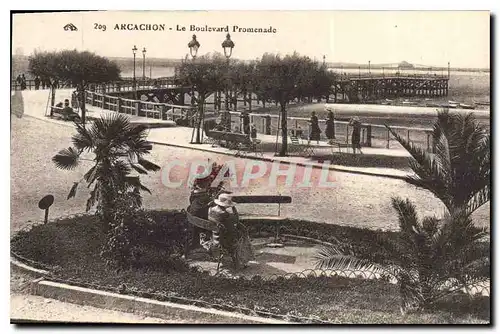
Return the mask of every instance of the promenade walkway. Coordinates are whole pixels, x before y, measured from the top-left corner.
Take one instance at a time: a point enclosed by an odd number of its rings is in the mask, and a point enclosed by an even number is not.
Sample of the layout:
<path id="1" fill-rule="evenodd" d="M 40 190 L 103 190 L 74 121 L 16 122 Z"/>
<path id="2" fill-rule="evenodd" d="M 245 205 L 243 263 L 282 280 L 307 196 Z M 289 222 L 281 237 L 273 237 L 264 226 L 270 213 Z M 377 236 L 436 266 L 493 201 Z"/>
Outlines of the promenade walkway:
<path id="1" fill-rule="evenodd" d="M 323 161 L 331 161 L 329 169 L 362 174 L 395 178 L 402 178 L 409 175 L 410 171 L 406 166 L 406 159 L 409 155 L 405 150 L 377 148 L 363 148 L 363 155 L 358 154 L 354 156 L 351 149 L 343 148 L 339 155 L 337 148 L 329 145 L 325 142 L 310 142 L 314 150 L 314 155 L 310 157 L 295 156 L 281 157 L 275 156 L 276 142 L 281 143 L 282 138 L 271 135 L 258 134 L 257 138 L 261 140 L 260 149 L 263 154 L 247 153 L 244 157 L 268 161 L 276 161 L 286 163 L 294 163 L 304 166 L 323 167 Z M 235 155 L 237 151 L 218 146 L 214 147 L 210 144 L 190 144 L 193 128 L 181 127 L 175 127 L 172 121 L 164 121 L 148 118 L 128 115 L 132 122 L 153 125 L 149 132 L 149 139 L 153 144 L 165 145 L 228 155 Z M 17 91 L 12 94 L 12 113 L 25 115 L 46 121 L 73 127 L 72 123 L 52 119 L 46 116 L 48 96 L 48 91 L 40 90 L 36 91 Z M 70 98 L 73 89 L 61 89 L 56 91 L 56 102 Z M 90 117 L 98 117 L 112 112 L 89 106 L 87 114 Z M 167 128 L 156 128 L 154 123 L 161 123 Z"/>

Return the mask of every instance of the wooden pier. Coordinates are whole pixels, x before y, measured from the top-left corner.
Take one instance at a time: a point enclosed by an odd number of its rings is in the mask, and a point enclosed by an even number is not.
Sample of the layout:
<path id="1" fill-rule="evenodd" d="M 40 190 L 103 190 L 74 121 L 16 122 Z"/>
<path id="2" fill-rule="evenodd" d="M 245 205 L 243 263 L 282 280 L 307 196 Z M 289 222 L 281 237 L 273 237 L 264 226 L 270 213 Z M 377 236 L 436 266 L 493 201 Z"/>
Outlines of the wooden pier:
<path id="1" fill-rule="evenodd" d="M 381 75 L 364 75 L 340 75 L 333 86 L 333 91 L 334 103 L 339 99 L 352 103 L 356 103 L 374 101 L 382 99 L 395 98 L 408 98 L 417 97 L 432 98 L 448 96 L 448 85 L 449 77 L 440 75 L 393 75 L 389 76 Z"/>
<path id="2" fill-rule="evenodd" d="M 350 103 L 372 102 L 383 99 L 402 98 L 434 98 L 448 96 L 449 75 L 429 74 L 425 75 L 419 74 L 393 74 L 385 75 L 368 73 L 351 74 L 338 74 L 334 83 L 331 88 L 330 95 L 327 100 L 339 101 Z M 107 93 L 129 99 L 138 99 L 142 95 L 156 98 L 159 102 L 180 105 L 184 104 L 186 94 L 192 97 L 197 95 L 190 87 L 182 87 L 175 77 L 168 78 L 154 79 L 143 81 L 139 80 L 135 82 L 128 80 L 98 85 L 89 88 L 92 91 L 107 94 Z M 218 108 L 222 101 L 232 101 L 237 98 L 233 92 L 229 91 L 229 96 L 225 97 L 225 92 L 216 92 Z M 34 80 L 26 80 L 26 89 L 35 89 Z M 12 81 L 12 90 L 21 90 L 20 86 L 16 81 Z M 244 96 L 245 106 L 248 102 L 250 111 L 252 100 Z M 66 84 L 57 88 L 75 88 Z M 191 101 L 196 100 L 191 97 Z"/>

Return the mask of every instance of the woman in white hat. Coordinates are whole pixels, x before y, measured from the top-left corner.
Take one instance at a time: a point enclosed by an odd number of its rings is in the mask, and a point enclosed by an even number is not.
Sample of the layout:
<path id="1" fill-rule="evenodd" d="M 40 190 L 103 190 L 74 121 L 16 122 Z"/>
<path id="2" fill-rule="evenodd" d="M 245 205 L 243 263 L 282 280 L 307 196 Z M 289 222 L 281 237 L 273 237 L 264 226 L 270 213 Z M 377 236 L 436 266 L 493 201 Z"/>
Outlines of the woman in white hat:
<path id="1" fill-rule="evenodd" d="M 230 254 L 233 261 L 233 265 L 235 269 L 239 269 L 240 266 L 246 266 L 249 261 L 254 257 L 247 231 L 245 226 L 239 222 L 239 216 L 230 195 L 226 193 L 222 193 L 214 201 L 215 206 L 212 206 L 209 210 L 208 215 L 208 219 L 219 224 L 220 228 L 220 234 L 214 233 L 214 239 L 219 239 L 220 244 L 225 251 Z"/>

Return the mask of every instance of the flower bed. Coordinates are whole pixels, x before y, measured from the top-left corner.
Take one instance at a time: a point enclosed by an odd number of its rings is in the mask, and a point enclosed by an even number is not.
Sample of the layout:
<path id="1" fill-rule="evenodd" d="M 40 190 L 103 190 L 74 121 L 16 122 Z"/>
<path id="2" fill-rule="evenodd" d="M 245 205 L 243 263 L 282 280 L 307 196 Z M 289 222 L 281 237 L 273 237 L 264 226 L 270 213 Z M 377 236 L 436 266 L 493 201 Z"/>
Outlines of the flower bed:
<path id="1" fill-rule="evenodd" d="M 235 279 L 213 276 L 188 267 L 178 258 L 156 258 L 156 262 L 148 262 L 146 255 L 142 265 L 124 270 L 117 270 L 110 267 L 99 257 L 99 251 L 104 241 L 104 236 L 96 219 L 91 216 L 60 219 L 45 225 L 39 225 L 26 232 L 21 232 L 12 239 L 11 248 L 16 254 L 53 267 L 51 278 L 64 281 L 78 281 L 79 285 L 98 287 L 102 289 L 164 300 L 169 300 L 207 306 L 218 304 L 220 309 L 235 310 L 243 313 L 264 315 L 269 313 L 287 315 L 286 319 L 304 322 L 365 323 L 440 323 L 489 322 L 489 297 L 478 297 L 470 300 L 465 296 L 457 296 L 461 302 L 443 302 L 438 309 L 426 312 L 401 316 L 399 309 L 399 296 L 396 286 L 380 280 L 365 280 L 340 277 L 322 277 L 265 279 L 259 276 L 249 279 Z M 289 221 L 282 226 L 281 233 L 295 234 L 327 241 L 337 239 L 351 244 L 356 252 L 373 252 L 373 256 L 385 256 L 374 248 L 372 240 L 378 234 L 387 232 L 366 230 L 300 221 Z M 183 212 L 150 211 L 150 215 L 156 223 L 147 234 L 150 241 L 163 241 L 167 244 L 181 244 L 186 232 L 186 224 Z M 252 235 L 274 232 L 274 225 L 268 222 L 263 222 L 251 226 Z M 448 309 L 457 305 L 463 307 L 451 313 Z"/>

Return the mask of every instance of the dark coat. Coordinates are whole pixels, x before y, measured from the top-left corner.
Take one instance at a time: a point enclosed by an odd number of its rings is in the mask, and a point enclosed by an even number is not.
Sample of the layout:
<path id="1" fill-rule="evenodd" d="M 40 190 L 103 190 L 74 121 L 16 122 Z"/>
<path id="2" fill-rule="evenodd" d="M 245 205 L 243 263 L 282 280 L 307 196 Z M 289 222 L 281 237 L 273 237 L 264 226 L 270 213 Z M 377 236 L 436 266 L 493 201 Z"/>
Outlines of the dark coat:
<path id="1" fill-rule="evenodd" d="M 311 126 L 310 140 L 319 140 L 320 138 L 321 130 L 320 130 L 317 116 L 312 116 L 309 122 L 310 122 Z"/>
<path id="2" fill-rule="evenodd" d="M 326 126 L 325 133 L 327 138 L 329 139 L 333 139 L 335 134 L 335 130 L 334 128 L 335 124 L 334 123 L 334 119 L 332 118 L 326 120 Z"/>

